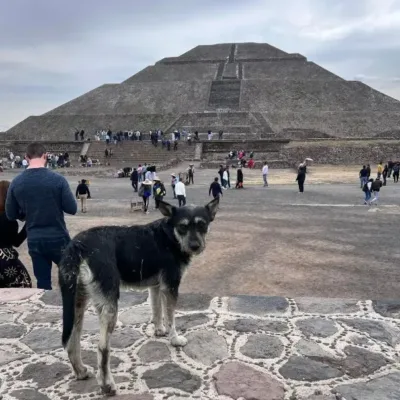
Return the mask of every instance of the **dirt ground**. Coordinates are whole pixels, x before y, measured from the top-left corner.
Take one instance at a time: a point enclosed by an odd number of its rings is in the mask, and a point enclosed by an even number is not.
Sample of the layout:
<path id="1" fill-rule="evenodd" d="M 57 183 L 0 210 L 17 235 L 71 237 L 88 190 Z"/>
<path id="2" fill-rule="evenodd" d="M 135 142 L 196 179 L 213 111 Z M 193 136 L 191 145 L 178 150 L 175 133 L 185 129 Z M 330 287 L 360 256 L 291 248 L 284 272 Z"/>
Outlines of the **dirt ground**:
<path id="1" fill-rule="evenodd" d="M 182 291 L 206 293 L 215 296 L 238 294 L 263 295 L 279 295 L 295 297 L 388 298 L 399 298 L 400 273 L 399 268 L 400 250 L 396 243 L 400 233 L 398 221 L 400 212 L 399 201 L 400 186 L 391 182 L 382 190 L 380 205 L 371 207 L 364 206 L 358 179 L 359 166 L 312 166 L 308 171 L 304 195 L 298 193 L 293 170 L 270 170 L 269 188 L 263 188 L 260 171 L 244 170 L 245 190 L 225 190 L 217 217 L 212 226 L 205 252 L 194 259 L 182 286 Z M 129 180 L 84 175 L 90 179 L 93 199 L 89 203 L 89 213 L 66 217 L 71 236 L 92 226 L 122 224 L 126 225 L 147 223 L 161 216 L 154 210 L 148 215 L 128 212 L 130 201 L 133 196 Z M 188 203 L 203 204 L 209 201 L 208 186 L 217 172 L 210 170 L 196 170 L 195 185 L 187 187 Z M 21 259 L 32 274 L 31 263 L 25 242 L 20 249 Z M 161 178 L 165 181 L 168 193 L 165 200 L 173 202 L 168 182 L 171 171 L 160 172 Z M 67 176 L 73 191 L 80 176 Z M 54 286 L 57 286 L 57 267 L 53 267 Z M 11 179 L 16 175 L 4 173 L 1 179 Z M 184 170 L 182 166 L 173 172 Z"/>

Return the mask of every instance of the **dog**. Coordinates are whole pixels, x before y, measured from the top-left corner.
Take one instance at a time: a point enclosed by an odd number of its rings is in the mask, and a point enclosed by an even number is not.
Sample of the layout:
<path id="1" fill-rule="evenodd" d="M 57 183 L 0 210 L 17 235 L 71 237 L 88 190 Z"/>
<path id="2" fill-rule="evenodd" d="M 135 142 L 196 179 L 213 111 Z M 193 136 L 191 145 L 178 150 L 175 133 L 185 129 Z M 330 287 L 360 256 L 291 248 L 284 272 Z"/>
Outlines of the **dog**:
<path id="1" fill-rule="evenodd" d="M 117 321 L 118 302 L 121 285 L 133 288 L 149 289 L 152 315 L 156 336 L 170 335 L 170 341 L 173 346 L 185 346 L 188 340 L 176 332 L 175 323 L 175 312 L 180 282 L 193 256 L 199 254 L 205 249 L 206 239 L 210 223 L 214 220 L 220 199 L 216 198 L 204 207 L 186 207 L 178 208 L 160 200 L 159 210 L 166 217 L 145 225 L 128 227 L 116 226 L 100 226 L 79 233 L 68 245 L 59 266 L 59 282 L 62 296 L 63 310 L 63 326 L 62 339 L 77 380 L 88 379 L 88 371 L 81 358 L 80 343 L 84 312 L 89 298 L 98 312 L 100 325 L 100 335 L 98 347 L 98 368 L 97 379 L 103 393 L 110 396 L 116 394 L 116 387 L 110 369 L 110 337 Z"/>

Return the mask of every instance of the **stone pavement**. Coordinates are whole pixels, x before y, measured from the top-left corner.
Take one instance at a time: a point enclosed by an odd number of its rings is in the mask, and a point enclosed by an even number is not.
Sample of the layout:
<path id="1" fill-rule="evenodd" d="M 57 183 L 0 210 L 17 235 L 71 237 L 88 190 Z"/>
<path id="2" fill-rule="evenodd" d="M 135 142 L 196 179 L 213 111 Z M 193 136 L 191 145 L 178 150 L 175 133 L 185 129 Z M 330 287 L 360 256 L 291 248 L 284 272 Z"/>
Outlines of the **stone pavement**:
<path id="1" fill-rule="evenodd" d="M 201 399 L 280 400 L 400 400 L 400 301 L 360 301 L 333 299 L 262 297 L 243 296 L 215 298 L 206 295 L 186 294 L 181 296 L 177 321 L 178 328 L 188 339 L 188 345 L 181 349 L 172 348 L 166 339 L 154 338 L 146 292 L 125 292 L 121 294 L 118 326 L 112 337 L 112 352 L 111 365 L 118 388 L 117 400 Z M 65 351 L 60 347 L 61 311 L 59 293 L 28 289 L 3 289 L 0 293 L 0 375 L 2 400 L 47 400 L 100 399 L 96 378 L 78 382 L 73 378 Z M 93 309 L 89 308 L 85 319 L 82 351 L 84 363 L 94 368 L 97 362 L 96 349 L 98 337 L 98 322 Z"/>

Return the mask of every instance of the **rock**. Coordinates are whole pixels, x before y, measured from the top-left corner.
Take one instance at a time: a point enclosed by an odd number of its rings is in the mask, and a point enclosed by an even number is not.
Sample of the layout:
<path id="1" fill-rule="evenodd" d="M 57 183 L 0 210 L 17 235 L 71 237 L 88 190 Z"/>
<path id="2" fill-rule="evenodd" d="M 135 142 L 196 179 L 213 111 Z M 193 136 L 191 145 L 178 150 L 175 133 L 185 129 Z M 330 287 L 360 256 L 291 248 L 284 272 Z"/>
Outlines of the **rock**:
<path id="1" fill-rule="evenodd" d="M 237 362 L 229 362 L 229 363 L 222 365 L 219 371 L 214 376 L 216 389 L 219 395 L 228 396 L 236 400 L 240 398 L 255 400 L 284 400 L 284 389 L 282 384 L 269 374 L 258 371 L 244 364 Z"/>
<path id="2" fill-rule="evenodd" d="M 119 317 L 119 321 L 126 325 L 133 325 L 138 324 L 149 323 L 151 319 L 151 314 L 150 307 L 146 305 L 142 305 L 144 306 L 139 306 L 132 309 L 130 309 L 121 313 Z"/>
<path id="3" fill-rule="evenodd" d="M 13 313 L 1 313 L 0 316 L 0 323 L 9 322 L 13 322 Z"/>
<path id="4" fill-rule="evenodd" d="M 292 356 L 279 370 L 280 374 L 285 378 L 300 381 L 307 381 L 311 382 L 318 381 L 340 377 L 344 374 L 337 368 L 321 361 L 316 361 L 308 358 L 297 356 Z"/>
<path id="5" fill-rule="evenodd" d="M 267 297 L 259 296 L 235 296 L 228 299 L 228 310 L 235 313 L 256 315 L 259 316 L 264 316 L 268 314 L 281 314 L 286 312 L 289 306 L 288 302 L 285 298 L 276 296 Z"/>
<path id="6" fill-rule="evenodd" d="M 208 323 L 210 321 L 206 314 L 200 314 L 202 313 L 198 314 L 191 314 L 179 317 L 177 317 L 175 321 L 176 325 L 176 329 L 179 331 L 184 331 L 190 329 L 194 327 Z"/>
<path id="7" fill-rule="evenodd" d="M 192 375 L 188 370 L 183 369 L 179 366 L 173 363 L 167 363 L 156 369 L 152 370 L 148 370 L 143 373 L 142 380 L 143 378 L 150 389 L 167 388 L 173 388 L 185 391 L 185 392 L 192 393 L 200 388 L 201 384 L 201 379 L 197 376 Z"/>
<path id="8" fill-rule="evenodd" d="M 341 314 L 354 313 L 360 311 L 359 307 L 356 300 L 351 300 L 328 298 L 300 298 L 295 300 L 297 305 L 300 312 L 315 314 Z"/>
<path id="9" fill-rule="evenodd" d="M 231 320 L 224 323 L 226 330 L 234 330 L 240 332 L 250 332 L 255 333 L 258 331 L 266 331 L 276 333 L 281 333 L 287 331 L 289 329 L 287 324 L 283 322 L 279 321 L 269 321 L 250 319 L 239 319 L 235 320 Z"/>
<path id="10" fill-rule="evenodd" d="M 41 362 L 27 365 L 24 369 L 22 373 L 17 379 L 23 381 L 32 379 L 34 383 L 38 384 L 38 388 L 46 388 L 53 385 L 57 382 L 62 379 L 71 372 L 70 368 L 64 364 L 60 363 L 48 364 Z"/>
<path id="11" fill-rule="evenodd" d="M 375 378 L 367 382 L 362 382 L 350 384 L 345 384 L 337 386 L 335 390 L 342 395 L 345 399 L 354 400 L 396 400 L 400 399 L 400 373 L 396 372 L 381 377 Z"/>
<path id="12" fill-rule="evenodd" d="M 17 354 L 15 351 L 15 350 L 12 352 L 1 350 L 0 351 L 0 366 L 5 365 L 9 363 L 17 360 L 21 360 L 28 357 L 28 355 L 22 354 Z"/>
<path id="13" fill-rule="evenodd" d="M 0 327 L 0 338 L 11 339 L 19 338 L 25 334 L 26 332 L 26 327 L 22 325 L 12 324 L 1 324 Z"/>
<path id="14" fill-rule="evenodd" d="M 30 314 L 24 318 L 24 322 L 31 324 L 41 324 L 46 323 L 55 324 L 61 322 L 62 318 L 62 314 L 61 309 L 57 312 L 53 311 L 49 311 L 43 310 Z"/>
<path id="15" fill-rule="evenodd" d="M 114 331 L 111 337 L 111 348 L 125 348 L 130 346 L 134 344 L 138 339 L 142 338 L 142 336 L 139 332 L 134 330 L 131 328 L 124 328 L 121 330 Z"/>
<path id="16" fill-rule="evenodd" d="M 280 357 L 284 348 L 284 347 L 281 341 L 278 337 L 270 336 L 263 334 L 257 334 L 249 337 L 246 344 L 240 348 L 240 352 L 244 355 L 251 358 L 256 359 L 268 359 Z"/>
<path id="17" fill-rule="evenodd" d="M 177 307 L 178 310 L 189 311 L 200 311 L 205 310 L 209 308 L 212 297 L 208 295 L 202 294 L 188 294 L 180 294 L 179 297 Z"/>
<path id="18" fill-rule="evenodd" d="M 59 290 L 48 290 L 50 291 L 45 291 L 43 295 L 40 298 L 41 301 L 47 305 L 54 306 L 62 306 L 62 302 L 61 293 Z"/>
<path id="19" fill-rule="evenodd" d="M 337 359 L 334 355 L 329 352 L 325 350 L 318 344 L 312 341 L 302 339 L 295 345 L 295 349 L 300 355 L 318 360 L 319 359 L 330 359 L 335 360 Z"/>
<path id="20" fill-rule="evenodd" d="M 133 291 L 121 292 L 120 295 L 119 303 L 118 304 L 119 308 L 124 308 L 138 305 L 143 303 L 147 301 L 148 295 L 148 290 L 144 290 L 146 291 Z"/>
<path id="21" fill-rule="evenodd" d="M 46 352 L 57 349 L 62 347 L 61 340 L 61 333 L 53 329 L 45 328 L 40 328 L 32 331 L 20 341 L 25 344 L 29 347 L 34 351 L 39 353 L 42 352 Z"/>
<path id="22" fill-rule="evenodd" d="M 187 335 L 188 343 L 182 350 L 192 359 L 205 365 L 210 366 L 217 360 L 222 360 L 228 357 L 228 349 L 227 344 L 224 338 L 214 331 L 198 330 L 200 331 L 193 332 Z"/>
<path id="23" fill-rule="evenodd" d="M 92 367 L 96 370 L 97 370 L 97 366 L 98 362 L 97 357 L 97 352 L 93 351 L 82 350 L 81 355 L 83 363 L 83 364 L 88 365 Z M 114 368 L 118 367 L 122 360 L 116 357 L 111 355 L 110 362 L 110 368 Z"/>
<path id="24" fill-rule="evenodd" d="M 379 341 L 386 343 L 394 347 L 400 343 L 400 330 L 392 326 L 385 322 L 368 320 L 366 319 L 343 319 L 339 321 L 355 329 L 368 334 L 372 338 Z"/>
<path id="25" fill-rule="evenodd" d="M 336 396 L 333 394 L 329 395 L 312 395 L 309 397 L 303 397 L 300 399 L 298 400 L 337 400 Z"/>
<path id="26" fill-rule="evenodd" d="M 308 337 L 314 336 L 317 337 L 328 337 L 334 335 L 338 330 L 334 322 L 330 320 L 328 320 L 321 318 L 307 318 L 309 319 L 297 320 L 296 325 L 305 336 Z"/>
<path id="27" fill-rule="evenodd" d="M 19 400 L 51 400 L 47 396 L 41 393 L 34 389 L 22 389 L 20 390 L 16 390 L 10 393 L 11 396 Z"/>
<path id="28" fill-rule="evenodd" d="M 138 353 L 138 355 L 142 362 L 147 363 L 163 361 L 170 361 L 170 351 L 168 347 L 165 343 L 150 341 L 142 346 Z"/>
<path id="29" fill-rule="evenodd" d="M 113 400 L 154 400 L 154 397 L 149 393 L 144 393 L 142 394 L 128 394 L 118 395 L 114 397 L 113 396 Z"/>
<path id="30" fill-rule="evenodd" d="M 372 302 L 373 307 L 375 311 L 385 317 L 400 319 L 400 300 L 377 300 Z"/>
<path id="31" fill-rule="evenodd" d="M 94 377 L 92 377 L 86 380 L 72 380 L 69 384 L 69 389 L 72 393 L 83 394 L 89 393 L 96 392 L 99 390 L 99 385 L 97 381 Z"/>

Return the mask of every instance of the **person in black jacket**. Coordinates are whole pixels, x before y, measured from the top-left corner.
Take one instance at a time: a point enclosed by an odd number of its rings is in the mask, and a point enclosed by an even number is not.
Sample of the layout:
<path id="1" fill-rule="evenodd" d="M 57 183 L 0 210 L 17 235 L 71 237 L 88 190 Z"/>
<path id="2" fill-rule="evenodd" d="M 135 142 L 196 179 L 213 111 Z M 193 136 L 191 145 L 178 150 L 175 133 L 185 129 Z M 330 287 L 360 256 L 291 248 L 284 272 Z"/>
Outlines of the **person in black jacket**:
<path id="1" fill-rule="evenodd" d="M 223 194 L 221 186 L 218 181 L 218 177 L 215 177 L 214 182 L 211 183 L 209 190 L 209 195 L 213 194 L 214 199 L 217 197 L 223 196 Z"/>
<path id="2" fill-rule="evenodd" d="M 76 192 L 76 198 L 81 200 L 81 212 L 83 213 L 87 213 L 86 200 L 91 198 L 90 192 L 86 182 L 86 180 L 82 179 L 82 180 L 77 187 Z"/>
<path id="3" fill-rule="evenodd" d="M 19 259 L 19 254 L 13 247 L 19 247 L 25 240 L 27 236 L 25 225 L 19 233 L 18 230 L 18 222 L 8 220 L 5 211 L 5 205 L 7 193 L 10 183 L 7 181 L 1 181 L 0 184 L 0 288 L 31 288 L 32 286 L 31 278 L 25 267 Z"/>
<path id="4" fill-rule="evenodd" d="M 237 176 L 236 189 L 240 189 L 243 188 L 243 174 L 242 169 L 239 168 L 237 171 Z"/>
<path id="5" fill-rule="evenodd" d="M 134 190 L 134 192 L 138 192 L 138 179 L 139 177 L 138 172 L 136 168 L 133 169 L 133 170 L 130 178 L 132 183 L 132 186 Z"/>
<path id="6" fill-rule="evenodd" d="M 298 171 L 298 174 L 296 180 L 298 183 L 299 188 L 299 192 L 302 193 L 304 192 L 304 184 L 306 177 L 306 173 L 304 168 L 302 167 L 300 167 Z"/>

